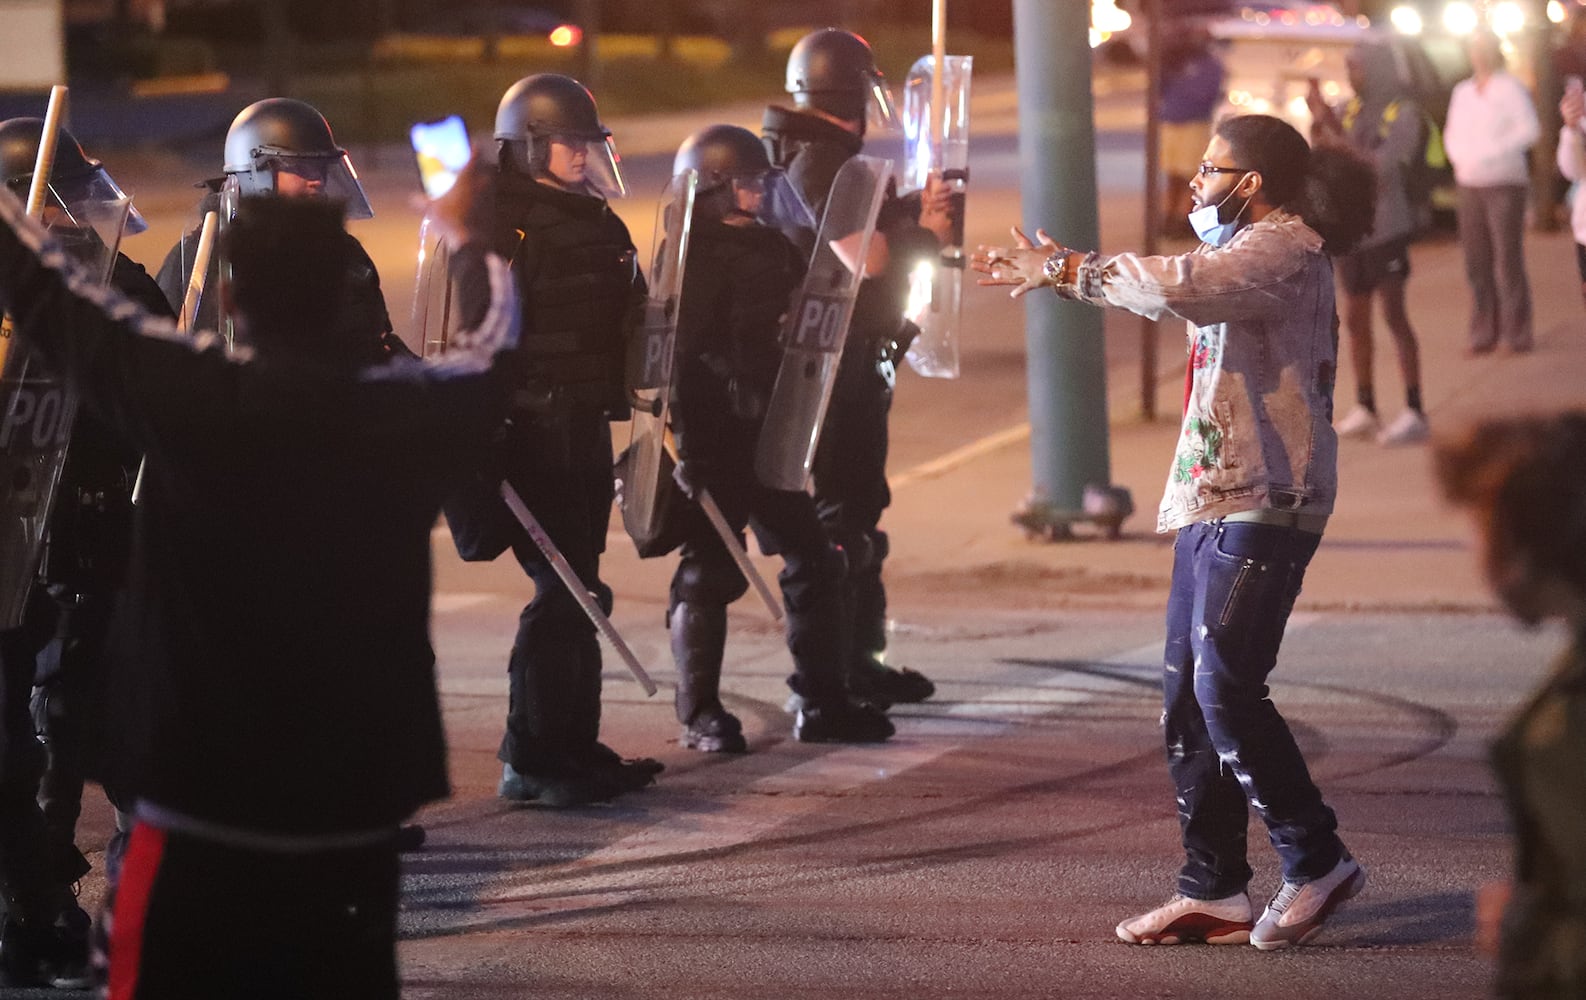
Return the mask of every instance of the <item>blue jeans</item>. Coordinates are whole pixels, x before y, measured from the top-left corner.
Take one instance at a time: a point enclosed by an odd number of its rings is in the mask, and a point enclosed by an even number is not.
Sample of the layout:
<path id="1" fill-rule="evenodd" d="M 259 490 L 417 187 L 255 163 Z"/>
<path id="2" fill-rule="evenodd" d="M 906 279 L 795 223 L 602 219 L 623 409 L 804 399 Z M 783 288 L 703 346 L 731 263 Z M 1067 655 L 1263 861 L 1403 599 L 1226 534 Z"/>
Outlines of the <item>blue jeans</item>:
<path id="1" fill-rule="evenodd" d="M 1345 855 L 1333 813 L 1322 800 L 1289 729 L 1268 696 L 1267 678 L 1275 665 L 1285 626 L 1321 536 L 1278 525 L 1212 520 L 1187 526 L 1178 532 L 1168 609 L 1163 682 L 1165 738 L 1170 772 L 1176 787 L 1185 859 L 1179 878 L 1179 892 L 1194 899 L 1222 898 L 1245 890 L 1252 875 L 1246 856 L 1247 801 L 1265 823 L 1287 880 L 1304 883 L 1327 873 Z"/>

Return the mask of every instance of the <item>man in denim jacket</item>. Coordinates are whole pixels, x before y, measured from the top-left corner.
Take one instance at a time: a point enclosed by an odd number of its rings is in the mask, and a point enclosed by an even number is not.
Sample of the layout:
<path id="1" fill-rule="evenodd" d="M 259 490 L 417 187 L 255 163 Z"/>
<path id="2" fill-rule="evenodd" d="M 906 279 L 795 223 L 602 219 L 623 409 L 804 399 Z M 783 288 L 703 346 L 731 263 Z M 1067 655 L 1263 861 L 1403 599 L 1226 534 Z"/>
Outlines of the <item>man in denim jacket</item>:
<path id="1" fill-rule="evenodd" d="M 1167 615 L 1163 717 L 1170 772 L 1176 785 L 1185 858 L 1175 897 L 1159 908 L 1118 924 L 1117 935 L 1128 943 L 1252 943 L 1264 951 L 1299 943 L 1314 935 L 1333 908 L 1362 889 L 1366 876 L 1337 835 L 1337 825 L 1266 685 L 1307 566 L 1316 550 L 1336 495 L 1337 442 L 1331 419 L 1338 336 L 1331 255 L 1347 248 L 1368 229 L 1374 203 L 1370 166 L 1342 151 L 1312 151 L 1298 132 L 1274 117 L 1244 116 L 1221 122 L 1191 185 L 1197 210 L 1189 218 L 1204 244 L 1189 254 L 1169 257 L 1105 256 L 1068 251 L 1039 231 L 1039 247 L 1018 232 L 1015 248 L 980 248 L 973 261 L 985 284 L 1012 285 L 1015 296 L 1046 285 L 1068 298 L 1188 321 L 1189 357 L 1183 422 L 1158 519 L 1158 531 L 1178 531 Z M 1246 890 L 1252 873 L 1246 858 L 1247 801 L 1265 823 L 1283 866 L 1283 884 L 1257 921 Z"/>

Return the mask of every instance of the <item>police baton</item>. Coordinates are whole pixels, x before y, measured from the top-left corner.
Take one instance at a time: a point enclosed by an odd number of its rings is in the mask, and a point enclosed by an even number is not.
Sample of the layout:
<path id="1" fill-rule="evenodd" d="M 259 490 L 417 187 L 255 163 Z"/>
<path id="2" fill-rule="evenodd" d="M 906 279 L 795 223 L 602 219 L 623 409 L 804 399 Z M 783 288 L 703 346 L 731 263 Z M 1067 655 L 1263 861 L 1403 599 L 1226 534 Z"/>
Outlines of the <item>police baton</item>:
<path id="1" fill-rule="evenodd" d="M 563 584 L 587 615 L 598 631 L 619 654 L 630 672 L 649 696 L 656 694 L 657 687 L 636 657 L 579 579 L 576 573 L 526 506 L 510 482 L 501 481 L 500 493 L 510 510 L 551 565 Z"/>
<path id="2" fill-rule="evenodd" d="M 775 621 L 781 623 L 784 619 L 783 609 L 763 577 L 749 559 L 745 545 L 730 526 L 720 508 L 702 484 L 694 489 L 694 498 L 723 543 L 726 549 L 742 574 L 750 582 Z M 682 464 L 672 432 L 669 427 L 665 432 L 664 442 L 667 452 L 676 464 Z"/>
<path id="3" fill-rule="evenodd" d="M 194 257 L 194 264 L 184 296 L 179 317 L 179 330 L 183 333 L 190 333 L 195 322 L 197 310 L 206 286 L 208 270 L 217 236 L 219 217 L 217 211 L 207 211 L 204 216 Z M 133 505 L 140 504 L 146 466 L 146 458 L 140 462 L 131 497 Z"/>
<path id="4" fill-rule="evenodd" d="M 25 207 L 26 215 L 35 221 L 42 218 L 49 187 L 49 178 L 54 166 L 58 137 L 66 111 L 68 92 L 67 86 L 57 85 L 51 88 L 48 105 L 38 144 L 35 163 Z M 3 370 L 14 331 L 11 317 L 0 318 L 0 370 Z"/>

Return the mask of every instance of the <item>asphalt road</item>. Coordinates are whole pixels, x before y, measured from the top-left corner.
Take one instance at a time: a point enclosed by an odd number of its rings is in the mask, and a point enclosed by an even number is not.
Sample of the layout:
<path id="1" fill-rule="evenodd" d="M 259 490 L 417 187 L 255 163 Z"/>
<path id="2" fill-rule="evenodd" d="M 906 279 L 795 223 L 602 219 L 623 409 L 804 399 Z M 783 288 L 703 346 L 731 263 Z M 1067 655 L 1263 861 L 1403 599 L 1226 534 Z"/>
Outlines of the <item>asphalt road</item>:
<path id="1" fill-rule="evenodd" d="M 1470 949 L 1472 889 L 1509 868 L 1504 815 L 1485 768 L 1485 745 L 1563 638 L 1555 633 L 1523 633 L 1472 603 L 1425 602 L 1397 615 L 1350 611 L 1347 599 L 1296 616 L 1272 687 L 1371 882 L 1313 946 L 1274 955 L 1243 948 L 1134 949 L 1114 941 L 1113 924 L 1168 897 L 1178 859 L 1174 809 L 1159 739 L 1157 678 L 1166 551 L 1144 525 L 1120 547 L 1076 549 L 1082 568 L 1047 567 L 1009 546 L 1003 513 L 1021 486 L 1018 461 L 1005 454 L 976 481 L 921 490 L 892 515 L 901 546 L 894 654 L 938 681 L 936 700 L 897 711 L 899 738 L 880 748 L 820 748 L 793 743 L 782 705 L 789 665 L 770 617 L 748 598 L 735 607 L 725 683 L 728 705 L 745 720 L 751 753 L 712 758 L 677 747 L 663 617 L 670 560 L 642 561 L 614 534 L 605 573 L 617 592 L 616 622 L 664 687 L 648 700 L 610 658 L 603 734 L 622 753 L 659 756 L 669 767 L 655 787 L 605 807 L 559 812 L 507 805 L 495 798 L 496 752 L 506 701 L 505 657 L 528 585 L 514 565 L 463 566 L 438 534 L 434 626 L 456 794 L 421 815 L 430 843 L 406 864 L 401 959 L 409 998 L 735 998 L 1140 997 L 1455 998 L 1483 996 L 1489 969 Z M 904 379 L 893 421 L 893 482 L 920 482 L 931 462 L 1025 419 L 1021 315 L 989 292 L 969 296 L 966 378 L 953 384 Z M 997 241 L 1018 216 L 1017 106 L 1006 81 L 979 88 L 969 242 Z M 379 216 L 354 228 L 380 266 L 393 316 L 404 327 L 417 217 L 406 201 L 416 182 L 400 150 L 353 150 Z M 1105 244 L 1131 246 L 1139 237 L 1139 98 L 1126 81 L 1100 84 L 1098 156 Z M 181 227 L 194 196 L 187 184 L 212 166 L 199 154 L 156 150 L 110 162 L 153 226 L 125 249 L 154 267 Z M 633 191 L 659 191 L 676 142 L 708 118 L 632 122 L 619 132 Z M 1381 561 L 1441 545 L 1463 567 L 1457 543 L 1417 541 L 1336 543 L 1370 574 Z M 1107 341 L 1114 394 L 1136 382 L 1134 320 L 1117 316 Z M 1252 829 L 1257 896 L 1276 889 L 1275 857 Z M 651 203 L 639 195 L 619 207 L 643 247 L 649 242 Z M 103 844 L 109 817 L 92 802 L 81 835 L 85 846 Z M 1168 444 L 1151 443 L 1141 482 L 1158 483 Z M 964 573 L 957 552 L 972 549 L 991 560 Z M 754 108 L 725 110 L 721 117 L 753 125 Z M 938 511 L 921 508 L 936 495 L 953 498 Z M 90 875 L 83 896 L 91 904 L 100 888 Z M 1384 458 L 1378 478 L 1402 475 Z M 942 551 L 925 543 L 940 524 Z"/>
<path id="2" fill-rule="evenodd" d="M 446 594 L 435 618 L 457 795 L 424 815 L 431 844 L 407 863 L 401 955 L 410 998 L 539 997 L 1000 997 L 1481 997 L 1488 969 L 1470 950 L 1472 887 L 1503 875 L 1508 863 L 1502 809 L 1486 775 L 1484 743 L 1560 638 L 1519 632 L 1492 616 L 1326 614 L 1296 617 L 1273 686 L 1353 851 L 1371 873 L 1366 893 L 1339 913 L 1319 941 L 1293 953 L 1263 954 L 1247 947 L 1146 949 L 1115 942 L 1113 924 L 1168 897 L 1178 860 L 1175 815 L 1157 728 L 1160 621 L 1155 612 L 1006 613 L 954 594 L 958 608 L 905 619 L 893 648 L 940 684 L 935 701 L 895 711 L 900 735 L 882 748 L 820 748 L 793 743 L 782 707 L 786 658 L 764 612 L 740 604 L 729 643 L 728 706 L 745 720 L 752 753 L 712 758 L 676 747 L 668 697 L 671 670 L 656 670 L 664 692 L 651 702 L 617 671 L 608 669 L 605 734 L 622 752 L 656 754 L 669 765 L 657 786 L 608 806 L 561 812 L 505 805 L 492 796 L 505 687 L 500 665 L 510 639 L 516 603 L 499 593 Z M 619 622 L 643 658 L 665 664 L 660 608 L 619 604 Z M 1253 896 L 1276 889 L 1275 856 L 1252 828 Z"/>

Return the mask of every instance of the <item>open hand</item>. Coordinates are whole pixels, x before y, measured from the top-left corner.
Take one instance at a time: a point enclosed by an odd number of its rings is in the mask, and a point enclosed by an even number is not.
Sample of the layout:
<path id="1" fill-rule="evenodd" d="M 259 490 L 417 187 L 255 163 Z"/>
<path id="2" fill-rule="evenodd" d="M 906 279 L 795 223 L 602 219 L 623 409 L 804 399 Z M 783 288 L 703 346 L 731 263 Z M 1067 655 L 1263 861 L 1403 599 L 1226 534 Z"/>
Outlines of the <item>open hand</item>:
<path id="1" fill-rule="evenodd" d="M 1016 298 L 1050 283 L 1045 276 L 1043 265 L 1052 254 L 1062 249 L 1043 229 L 1037 229 L 1038 244 L 1031 241 L 1017 225 L 1010 230 L 1016 241 L 1013 247 L 979 246 L 970 258 L 970 266 L 976 271 L 991 277 L 977 279 L 977 284 L 984 286 L 1014 286 L 1009 297 Z"/>

